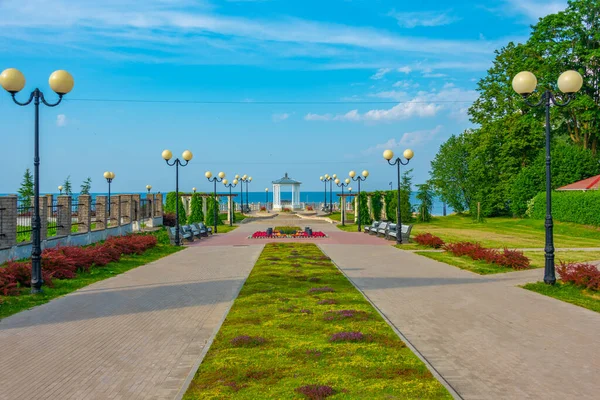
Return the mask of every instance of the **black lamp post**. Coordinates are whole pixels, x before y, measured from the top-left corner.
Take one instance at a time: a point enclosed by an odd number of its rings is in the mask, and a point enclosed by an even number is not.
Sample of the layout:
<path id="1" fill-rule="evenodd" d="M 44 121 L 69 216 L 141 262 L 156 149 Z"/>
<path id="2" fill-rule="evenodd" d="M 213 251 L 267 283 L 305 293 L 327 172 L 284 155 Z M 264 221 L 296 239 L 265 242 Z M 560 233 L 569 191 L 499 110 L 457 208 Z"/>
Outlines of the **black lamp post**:
<path id="1" fill-rule="evenodd" d="M 229 202 L 230 206 L 229 215 L 229 225 L 232 226 L 232 222 L 234 214 L 234 203 L 232 199 L 232 188 L 236 186 L 238 183 L 238 179 L 234 179 L 232 183 L 229 183 L 227 179 L 224 179 L 223 182 L 224 186 L 229 188 Z"/>
<path id="2" fill-rule="evenodd" d="M 111 208 L 111 183 L 115 176 L 114 172 L 110 172 L 108 171 L 103 174 L 103 175 L 106 180 L 107 180 L 108 186 L 108 200 L 107 202 L 108 218 L 110 222 Z"/>
<path id="3" fill-rule="evenodd" d="M 74 81 L 71 75 L 67 72 L 63 70 L 59 70 L 52 73 L 49 79 L 49 84 L 51 88 L 59 97 L 55 103 L 50 103 L 46 101 L 42 92 L 37 88 L 31 93 L 29 99 L 25 102 L 19 102 L 15 96 L 25 87 L 25 77 L 18 69 L 10 68 L 3 71 L 0 75 L 0 85 L 11 94 L 14 103 L 20 106 L 27 106 L 33 102 L 35 110 L 34 115 L 34 212 L 33 219 L 31 223 L 32 231 L 32 250 L 31 257 L 32 261 L 31 282 L 31 293 L 40 293 L 43 282 L 41 267 L 41 227 L 39 197 L 39 167 L 40 163 L 39 148 L 39 107 L 41 103 L 49 107 L 54 107 L 61 103 L 63 96 L 69 93 L 72 89 L 74 85 Z"/>
<path id="4" fill-rule="evenodd" d="M 224 172 L 219 172 L 217 177 L 213 177 L 211 171 L 206 171 L 205 176 L 209 181 L 214 183 L 213 197 L 214 199 L 214 212 L 213 214 L 214 218 L 213 229 L 214 233 L 218 233 L 217 230 L 217 225 L 219 209 L 219 204 L 217 200 L 216 191 L 216 182 L 222 182 L 225 177 L 226 176 Z"/>
<path id="5" fill-rule="evenodd" d="M 265 188 L 266 200 L 265 206 L 265 210 L 268 212 L 269 189 L 267 188 Z"/>
<path id="6" fill-rule="evenodd" d="M 407 165 L 414 155 L 413 151 L 409 149 L 406 149 L 403 154 L 406 159 L 405 163 L 399 156 L 394 162 L 390 161 L 394 158 L 394 153 L 390 150 L 385 150 L 383 153 L 383 157 L 387 160 L 390 165 L 397 165 L 397 204 L 396 219 L 397 225 L 396 244 L 402 244 L 402 240 L 401 229 L 402 226 L 401 221 L 401 215 L 400 208 L 401 204 L 400 171 L 400 165 Z"/>
<path id="7" fill-rule="evenodd" d="M 320 179 L 323 183 L 324 181 L 324 203 L 323 210 L 324 212 L 327 206 L 327 181 L 326 177 L 329 175 L 325 175 L 325 177 L 324 176 L 320 176 Z"/>
<path id="8" fill-rule="evenodd" d="M 146 187 L 148 195 L 149 194 L 152 188 L 152 186 L 150 185 L 147 185 Z"/>
<path id="9" fill-rule="evenodd" d="M 531 103 L 526 99 L 535 91 L 537 84 L 537 79 L 533 73 L 524 71 L 517 74 L 513 79 L 512 83 L 513 89 L 525 99 L 526 104 L 532 107 L 545 106 L 545 126 L 546 178 L 546 206 L 545 229 L 545 262 L 544 283 L 553 285 L 556 281 L 554 253 L 555 249 L 553 239 L 553 221 L 551 207 L 551 156 L 550 143 L 551 139 L 550 122 L 550 109 L 552 105 L 563 107 L 569 104 L 574 97 L 574 94 L 580 90 L 583 84 L 583 77 L 576 71 L 567 71 L 561 74 L 557 83 L 559 90 L 568 96 L 564 102 L 558 101 L 554 93 L 549 90 L 544 91 L 540 99 L 537 103 Z"/>
<path id="10" fill-rule="evenodd" d="M 172 152 L 169 150 L 165 150 L 161 153 L 163 158 L 169 166 L 175 166 L 176 172 L 176 227 L 175 238 L 176 246 L 180 246 L 180 235 L 179 212 L 179 199 L 178 180 L 179 174 L 178 172 L 179 166 L 185 167 L 193 157 L 192 151 L 186 150 L 182 153 L 182 157 L 185 163 L 178 158 L 172 162 L 168 162 L 172 159 Z"/>
<path id="11" fill-rule="evenodd" d="M 336 178 L 335 182 L 338 187 L 341 187 L 341 195 L 342 193 L 341 200 L 342 200 L 341 213 L 342 226 L 345 226 L 345 208 L 344 191 L 344 187 L 348 187 L 350 183 L 350 179 L 348 178 L 343 182 Z"/>
<path id="12" fill-rule="evenodd" d="M 249 203 L 248 188 L 249 184 L 252 180 L 252 177 L 248 177 L 245 175 L 244 174 L 243 180 L 246 184 L 246 208 L 248 212 L 250 212 Z"/>
<path id="13" fill-rule="evenodd" d="M 365 181 L 369 175 L 369 172 L 366 170 L 364 170 L 361 175 L 357 176 L 355 171 L 350 171 L 349 175 L 353 180 L 358 182 L 358 195 L 357 208 L 356 212 L 358 224 L 358 232 L 361 232 L 360 205 L 361 183 L 361 181 Z"/>
<path id="14" fill-rule="evenodd" d="M 236 174 L 235 177 L 238 181 L 241 181 L 240 186 L 240 211 L 243 215 L 244 213 L 244 206 L 243 187 L 243 183 L 245 179 L 243 176 L 241 178 L 240 176 Z"/>
<path id="15" fill-rule="evenodd" d="M 63 187 L 61 184 L 59 187 L 58 185 L 58 189 L 61 195 L 62 195 Z"/>

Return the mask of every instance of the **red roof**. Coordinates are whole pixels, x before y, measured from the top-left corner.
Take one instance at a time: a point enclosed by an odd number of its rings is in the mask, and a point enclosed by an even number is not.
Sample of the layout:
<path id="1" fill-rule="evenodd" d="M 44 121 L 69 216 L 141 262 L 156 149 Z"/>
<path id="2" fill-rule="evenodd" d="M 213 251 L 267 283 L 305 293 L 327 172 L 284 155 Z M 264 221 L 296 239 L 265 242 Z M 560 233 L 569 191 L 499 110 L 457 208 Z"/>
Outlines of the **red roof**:
<path id="1" fill-rule="evenodd" d="M 568 185 L 555 189 L 558 190 L 583 190 L 581 191 L 588 190 L 598 190 L 600 187 L 600 174 Z"/>

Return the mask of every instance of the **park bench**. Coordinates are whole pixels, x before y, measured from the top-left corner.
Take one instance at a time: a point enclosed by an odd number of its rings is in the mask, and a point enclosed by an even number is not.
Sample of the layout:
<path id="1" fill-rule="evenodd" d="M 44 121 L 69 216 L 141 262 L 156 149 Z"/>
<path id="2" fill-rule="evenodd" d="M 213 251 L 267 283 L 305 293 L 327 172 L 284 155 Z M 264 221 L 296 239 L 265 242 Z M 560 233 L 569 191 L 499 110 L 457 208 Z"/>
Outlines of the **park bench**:
<path id="1" fill-rule="evenodd" d="M 384 236 L 387 240 L 388 239 L 392 236 L 394 236 L 394 238 L 397 231 L 397 224 L 395 223 L 390 223 Z"/>
<path id="2" fill-rule="evenodd" d="M 190 224 L 189 226 L 194 237 L 201 239 L 202 235 L 202 233 L 199 227 L 195 224 Z"/>
<path id="3" fill-rule="evenodd" d="M 377 228 L 375 232 L 375 233 L 377 236 L 382 235 L 385 237 L 386 234 L 389 226 L 391 224 L 388 222 L 382 222 Z"/>
<path id="4" fill-rule="evenodd" d="M 410 239 L 410 233 L 412 229 L 413 225 L 406 225 L 402 224 L 401 227 L 402 242 L 404 243 L 408 243 Z M 389 239 L 396 239 L 398 234 L 397 227 L 393 232 L 389 230 L 386 237 Z"/>
<path id="5" fill-rule="evenodd" d="M 194 234 L 190 226 L 188 225 L 185 225 L 181 226 L 181 231 L 183 234 L 184 239 L 189 240 L 187 241 L 193 242 L 194 240 Z"/>
<path id="6" fill-rule="evenodd" d="M 211 227 L 207 227 L 203 222 L 199 222 L 198 225 L 201 231 L 204 230 L 208 233 L 205 235 L 211 234 L 212 236 L 212 229 Z"/>
<path id="7" fill-rule="evenodd" d="M 199 232 L 200 236 L 208 236 L 209 232 L 204 225 L 205 224 L 199 223 L 195 223 L 191 225 L 193 230 L 195 229 L 195 230 Z"/>
<path id="8" fill-rule="evenodd" d="M 371 225 L 369 226 L 365 226 L 364 229 L 364 233 L 370 233 L 370 231 L 374 229 L 376 230 L 380 223 L 379 221 L 373 221 Z"/>
<path id="9" fill-rule="evenodd" d="M 167 231 L 169 236 L 170 242 L 173 245 L 177 245 L 176 240 L 176 227 L 169 227 Z M 179 234 L 180 238 L 180 242 L 184 240 L 193 241 L 193 236 L 191 232 L 185 233 L 181 227 L 180 226 L 180 230 Z"/>

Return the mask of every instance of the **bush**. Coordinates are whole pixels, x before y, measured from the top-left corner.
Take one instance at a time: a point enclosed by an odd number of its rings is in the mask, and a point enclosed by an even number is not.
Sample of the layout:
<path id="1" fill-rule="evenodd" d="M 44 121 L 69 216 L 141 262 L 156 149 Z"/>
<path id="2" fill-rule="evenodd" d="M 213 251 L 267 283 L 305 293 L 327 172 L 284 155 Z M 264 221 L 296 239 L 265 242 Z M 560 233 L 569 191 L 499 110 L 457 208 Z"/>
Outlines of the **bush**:
<path id="1" fill-rule="evenodd" d="M 207 212 L 205 216 L 205 224 L 208 226 L 215 226 L 215 208 L 217 208 L 217 216 L 216 225 L 222 225 L 223 223 L 220 218 L 220 214 L 218 208 L 218 203 L 213 197 L 209 197 L 206 199 L 207 203 Z"/>
<path id="2" fill-rule="evenodd" d="M 273 231 L 277 231 L 282 234 L 295 234 L 296 232 L 301 230 L 301 228 L 300 227 L 292 226 L 276 226 Z"/>
<path id="3" fill-rule="evenodd" d="M 591 264 L 583 263 L 575 263 L 569 264 L 562 262 L 556 269 L 560 277 L 563 282 L 571 283 L 579 287 L 591 290 L 598 291 L 600 290 L 600 272 L 597 267 Z"/>
<path id="4" fill-rule="evenodd" d="M 164 213 L 163 216 L 163 225 L 168 227 L 172 227 L 176 226 L 176 217 L 175 213 Z"/>
<path id="5" fill-rule="evenodd" d="M 444 246 L 444 241 L 440 238 L 429 233 L 425 233 L 423 234 L 419 234 L 415 236 L 414 240 L 419 244 L 437 249 L 442 248 L 440 247 Z"/>
<path id="6" fill-rule="evenodd" d="M 307 207 L 306 205 L 306 210 L 308 211 L 312 211 L 314 210 L 313 206 L 309 205 Z"/>
<path id="7" fill-rule="evenodd" d="M 379 191 L 375 191 L 371 196 L 371 210 L 372 208 L 373 218 L 376 220 L 381 220 L 382 218 L 382 211 L 383 207 L 382 198 L 383 193 Z M 389 219 L 389 214 L 388 217 Z"/>
<path id="8" fill-rule="evenodd" d="M 552 193 L 552 212 L 554 220 L 565 222 L 570 222 L 588 225 L 600 226 L 600 213 L 597 211 L 600 210 L 600 191 L 594 190 L 585 192 L 579 191 L 564 191 Z M 533 203 L 531 217 L 535 219 L 545 219 L 546 209 L 545 192 L 541 192 L 533 199 Z"/>
<path id="9" fill-rule="evenodd" d="M 485 248 L 478 243 L 470 242 L 460 242 L 458 243 L 449 243 L 444 245 L 445 250 L 457 256 L 467 256 L 475 260 L 481 260 L 491 264 L 495 264 L 517 270 L 527 269 L 530 265 L 530 260 L 521 251 L 515 250 L 510 250 L 506 248 L 501 252 L 495 249 Z"/>
<path id="10" fill-rule="evenodd" d="M 202 197 L 197 193 L 193 193 L 190 206 L 190 214 L 188 218 L 188 224 L 198 223 L 204 221 L 204 217 L 202 209 Z"/>
<path id="11" fill-rule="evenodd" d="M 367 225 L 371 224 L 372 220 L 371 215 L 370 217 L 368 202 L 368 197 L 367 193 L 363 191 L 363 192 L 360 193 L 359 200 L 360 204 L 359 205 L 359 215 L 360 221 L 362 225 Z"/>
<path id="12" fill-rule="evenodd" d="M 147 250 L 155 246 L 158 239 L 153 235 L 142 235 L 138 234 L 119 237 L 111 237 L 103 243 L 87 247 L 58 247 L 44 250 L 41 255 L 42 277 L 46 285 L 52 287 L 52 279 L 72 279 L 76 277 L 78 271 L 88 272 L 93 266 L 100 267 L 114 261 L 118 261 L 123 254 L 142 254 Z M 10 261 L 0 268 L 0 292 L 4 295 L 18 295 L 20 287 L 31 287 L 31 261 L 21 262 Z"/>

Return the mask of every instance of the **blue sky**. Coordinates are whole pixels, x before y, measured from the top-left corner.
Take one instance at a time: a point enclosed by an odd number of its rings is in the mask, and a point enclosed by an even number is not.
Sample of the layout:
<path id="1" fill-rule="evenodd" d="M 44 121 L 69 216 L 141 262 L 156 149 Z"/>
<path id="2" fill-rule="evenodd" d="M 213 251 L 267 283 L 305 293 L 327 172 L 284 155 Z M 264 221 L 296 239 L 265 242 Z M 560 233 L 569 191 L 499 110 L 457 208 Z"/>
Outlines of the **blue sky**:
<path id="1" fill-rule="evenodd" d="M 491 64 L 494 51 L 510 41 L 525 41 L 536 18 L 564 9 L 567 1 L 505 0 L 472 2 L 365 0 L 230 0 L 226 1 L 152 0 L 77 0 L 0 0 L 0 70 L 14 66 L 24 73 L 28 81 L 21 100 L 38 85 L 50 100 L 56 98 L 48 87 L 47 78 L 53 70 L 66 69 L 75 77 L 75 89 L 57 109 L 41 109 L 41 191 L 52 191 L 70 175 L 76 189 L 87 176 L 93 177 L 92 192 L 106 191 L 103 171 L 115 171 L 113 191 L 143 191 L 147 183 L 163 192 L 174 189 L 174 172 L 159 156 L 166 147 L 178 155 L 188 148 L 195 157 L 180 173 L 180 188 L 207 191 L 213 188 L 203 176 L 206 170 L 253 175 L 251 190 L 261 191 L 285 173 L 304 183 L 303 190 L 322 190 L 319 176 L 326 173 L 347 176 L 348 171 L 368 169 L 371 175 L 363 187 L 369 190 L 387 187 L 388 181 L 395 181 L 395 171 L 380 156 L 387 147 L 399 154 L 406 148 L 413 148 L 414 183 L 424 182 L 437 149 L 448 137 L 471 126 L 465 111 L 476 97 L 476 84 Z M 5 147 L 1 161 L 0 193 L 18 190 L 24 169 L 33 165 L 33 107 L 16 107 L 8 94 L 0 95 L 0 134 Z M 123 100 L 168 102 L 127 102 Z"/>

